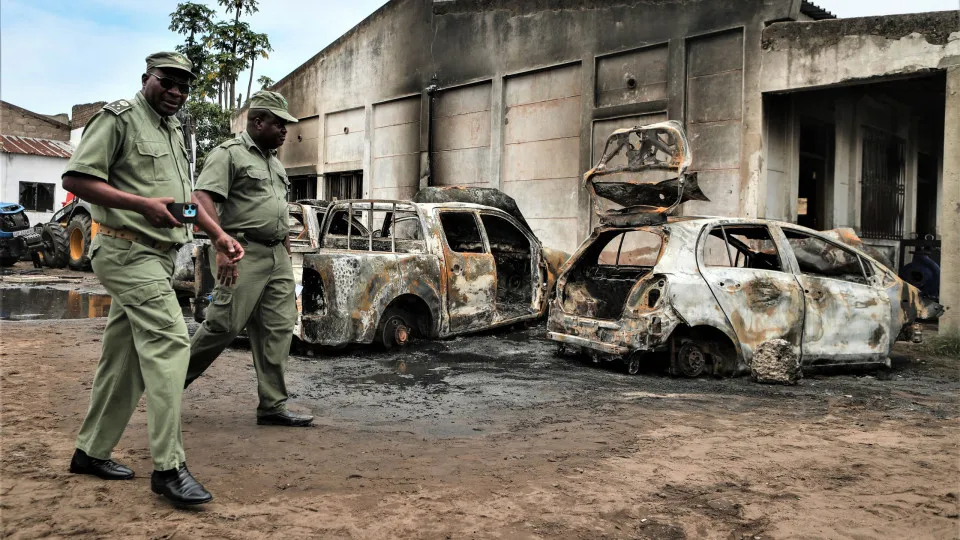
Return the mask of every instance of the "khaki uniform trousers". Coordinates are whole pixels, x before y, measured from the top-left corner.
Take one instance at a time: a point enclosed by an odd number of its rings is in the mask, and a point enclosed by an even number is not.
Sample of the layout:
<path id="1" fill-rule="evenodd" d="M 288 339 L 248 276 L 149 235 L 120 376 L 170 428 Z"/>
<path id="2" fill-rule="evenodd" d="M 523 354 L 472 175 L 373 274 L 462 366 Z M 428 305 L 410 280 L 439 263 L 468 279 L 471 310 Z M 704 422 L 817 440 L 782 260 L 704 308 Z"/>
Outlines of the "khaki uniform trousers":
<path id="1" fill-rule="evenodd" d="M 189 366 L 186 379 L 187 386 L 202 374 L 245 327 L 249 337 L 258 384 L 259 404 L 256 415 L 264 416 L 285 410 L 288 396 L 284 376 L 285 363 L 288 356 L 297 315 L 294 277 L 290 259 L 283 243 L 270 247 L 251 241 L 241 240 L 246 254 L 238 263 L 239 278 L 232 287 L 216 285 L 203 323 L 191 340 Z M 215 252 L 211 246 L 209 252 L 213 276 L 217 274 Z"/>
<path id="2" fill-rule="evenodd" d="M 163 252 L 130 241 L 97 235 L 91 244 L 91 260 L 94 273 L 113 299 L 103 336 L 101 357 L 94 379 L 89 408 L 77 438 L 76 447 L 96 459 L 109 459 L 142 395 L 146 392 L 147 420 L 150 450 L 155 470 L 168 470 L 176 468 L 185 461 L 181 429 L 181 397 L 189 356 L 189 338 L 183 315 L 171 283 L 175 260 L 175 250 Z"/>

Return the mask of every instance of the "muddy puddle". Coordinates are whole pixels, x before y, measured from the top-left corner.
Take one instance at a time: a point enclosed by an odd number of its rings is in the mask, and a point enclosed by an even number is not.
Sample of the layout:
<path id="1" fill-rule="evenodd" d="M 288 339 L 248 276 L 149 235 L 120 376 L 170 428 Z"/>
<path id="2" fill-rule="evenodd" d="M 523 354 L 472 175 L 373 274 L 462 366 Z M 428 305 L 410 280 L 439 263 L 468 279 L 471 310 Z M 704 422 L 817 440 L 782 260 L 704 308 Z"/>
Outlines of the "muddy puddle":
<path id="1" fill-rule="evenodd" d="M 10 320 L 14 321 L 48 319 L 78 319 L 104 317 L 108 316 L 111 300 L 109 295 L 90 294 L 64 290 L 32 288 L 0 288 L 0 320 Z"/>

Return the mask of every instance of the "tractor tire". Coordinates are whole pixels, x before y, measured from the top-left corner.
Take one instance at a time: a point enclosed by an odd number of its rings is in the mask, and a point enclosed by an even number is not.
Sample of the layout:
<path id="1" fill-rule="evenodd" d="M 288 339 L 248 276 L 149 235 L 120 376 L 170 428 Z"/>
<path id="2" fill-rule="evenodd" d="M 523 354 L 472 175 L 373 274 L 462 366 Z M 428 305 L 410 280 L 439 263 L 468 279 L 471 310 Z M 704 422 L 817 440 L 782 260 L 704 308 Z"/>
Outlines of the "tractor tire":
<path id="1" fill-rule="evenodd" d="M 92 223 L 91 217 L 86 214 L 76 214 L 70 221 L 66 229 L 66 234 L 69 246 L 68 257 L 68 264 L 71 269 L 78 270 L 86 270 L 90 268 L 90 262 L 88 252 L 91 241 Z"/>
<path id="2" fill-rule="evenodd" d="M 0 256 L 0 267 L 8 267 L 12 266 L 18 262 L 19 258 L 7 256 Z"/>
<path id="3" fill-rule="evenodd" d="M 63 268 L 67 265 L 70 248 L 66 232 L 59 223 L 45 223 L 41 230 L 41 237 L 43 242 L 42 255 L 44 265 L 51 268 Z"/>

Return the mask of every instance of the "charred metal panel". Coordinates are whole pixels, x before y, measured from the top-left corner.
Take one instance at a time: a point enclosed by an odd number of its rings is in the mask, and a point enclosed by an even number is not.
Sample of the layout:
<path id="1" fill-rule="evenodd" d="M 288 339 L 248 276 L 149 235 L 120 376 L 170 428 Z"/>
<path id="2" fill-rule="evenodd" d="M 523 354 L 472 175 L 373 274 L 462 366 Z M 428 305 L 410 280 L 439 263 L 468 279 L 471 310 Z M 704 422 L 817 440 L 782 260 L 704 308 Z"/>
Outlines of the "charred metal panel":
<path id="1" fill-rule="evenodd" d="M 497 208 L 509 214 L 529 230 L 529 225 L 526 221 L 515 200 L 498 189 L 490 188 L 462 187 L 449 186 L 447 187 L 429 187 L 421 189 L 413 198 L 413 202 L 434 204 L 455 202 L 482 205 Z"/>
<path id="2" fill-rule="evenodd" d="M 700 189 L 695 177 L 685 173 L 692 160 L 687 139 L 679 122 L 667 121 L 660 123 L 617 130 L 608 137 L 603 153 L 596 166 L 584 175 L 583 184 L 592 196 L 595 210 L 602 224 L 621 226 L 639 226 L 664 221 L 666 215 L 682 203 L 691 200 L 709 200 Z M 664 176 L 675 176 L 665 180 Z"/>
<path id="3" fill-rule="evenodd" d="M 391 300 L 406 292 L 409 287 L 404 281 L 398 266 L 398 257 L 391 253 L 374 253 L 336 252 L 325 250 L 320 253 L 306 256 L 304 260 L 304 267 L 318 274 L 320 286 L 305 287 L 303 295 L 322 295 L 318 298 L 304 299 L 304 309 L 315 307 L 314 311 L 305 311 L 302 315 L 301 340 L 322 345 L 340 345 L 351 342 L 368 343 L 373 341 L 379 316 Z M 407 258 L 428 256 L 406 255 Z"/>
<path id="4" fill-rule="evenodd" d="M 891 319 L 890 300 L 873 286 L 833 279 L 801 274 L 799 278 L 806 297 L 802 358 L 802 363 L 846 363 L 852 361 L 881 361 L 889 354 Z"/>

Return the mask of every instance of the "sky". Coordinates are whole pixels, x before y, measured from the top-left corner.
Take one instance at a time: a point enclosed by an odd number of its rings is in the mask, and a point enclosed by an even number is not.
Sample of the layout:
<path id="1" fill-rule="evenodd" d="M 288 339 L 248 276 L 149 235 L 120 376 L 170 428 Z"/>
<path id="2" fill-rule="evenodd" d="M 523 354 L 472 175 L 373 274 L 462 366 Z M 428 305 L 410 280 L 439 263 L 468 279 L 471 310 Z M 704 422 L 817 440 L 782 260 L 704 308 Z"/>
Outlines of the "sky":
<path id="1" fill-rule="evenodd" d="M 139 87 L 139 76 L 144 70 L 144 57 L 153 52 L 172 49 L 183 41 L 183 37 L 168 30 L 169 16 L 176 8 L 178 0 L 0 0 L 0 99 L 33 111 L 46 114 L 69 113 L 74 104 L 131 97 Z M 274 49 L 269 59 L 256 61 L 254 81 L 262 75 L 279 80 L 383 5 L 386 0 L 260 0 L 260 12 L 246 18 L 254 31 L 267 33 Z M 840 17 L 846 17 L 960 9 L 960 0 L 812 0 L 818 5 Z M 215 0 L 205 2 L 222 18 L 228 17 Z M 248 75 L 245 71 L 238 80 L 238 92 L 245 93 Z"/>

